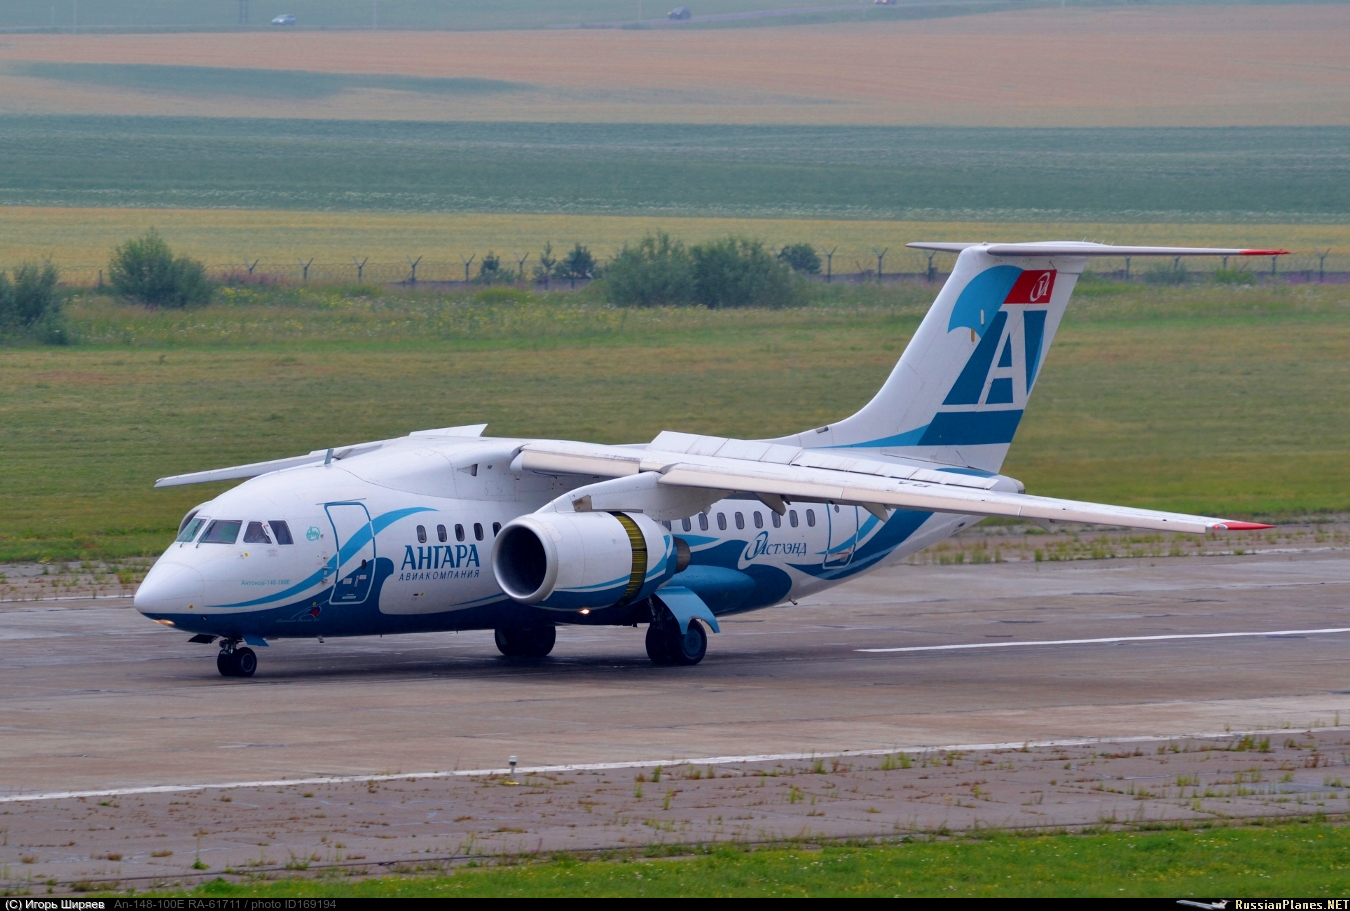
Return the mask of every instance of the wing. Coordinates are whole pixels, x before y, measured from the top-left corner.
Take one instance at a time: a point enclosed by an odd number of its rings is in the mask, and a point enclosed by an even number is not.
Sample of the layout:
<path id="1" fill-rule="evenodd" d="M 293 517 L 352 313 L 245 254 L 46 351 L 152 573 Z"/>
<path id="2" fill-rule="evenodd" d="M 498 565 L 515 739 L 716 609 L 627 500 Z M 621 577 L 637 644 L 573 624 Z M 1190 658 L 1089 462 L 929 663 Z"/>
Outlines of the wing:
<path id="1" fill-rule="evenodd" d="M 312 451 L 305 455 L 252 463 L 161 478 L 153 485 L 157 488 L 250 478 L 273 472 L 304 465 L 337 461 L 377 450 L 396 440 L 383 440 Z M 410 437 L 432 436 L 459 437 L 480 437 L 487 425 L 477 424 L 413 432 Z"/>
<path id="2" fill-rule="evenodd" d="M 750 492 L 780 513 L 784 499 L 858 505 L 883 518 L 893 509 L 1115 525 L 1134 528 L 1195 533 L 1217 530 L 1247 530 L 1273 527 L 1263 524 L 1028 495 L 1012 487 L 1017 483 L 1000 476 L 975 476 L 946 470 L 858 458 L 776 444 L 664 432 L 648 446 L 604 446 L 556 441 L 534 441 L 523 445 L 512 467 L 538 472 L 616 478 L 653 472 L 658 488 Z"/>

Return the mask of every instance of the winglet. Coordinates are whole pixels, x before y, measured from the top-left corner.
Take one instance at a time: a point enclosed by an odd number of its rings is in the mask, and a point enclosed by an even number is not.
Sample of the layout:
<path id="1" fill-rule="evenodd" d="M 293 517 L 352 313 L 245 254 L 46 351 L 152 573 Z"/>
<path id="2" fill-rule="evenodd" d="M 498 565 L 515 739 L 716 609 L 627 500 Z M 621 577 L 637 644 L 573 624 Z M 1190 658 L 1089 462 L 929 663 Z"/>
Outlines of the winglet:
<path id="1" fill-rule="evenodd" d="M 1276 525 L 1228 520 L 1224 521 L 1212 527 L 1218 531 L 1246 531 L 1270 529 L 1276 527 Z"/>

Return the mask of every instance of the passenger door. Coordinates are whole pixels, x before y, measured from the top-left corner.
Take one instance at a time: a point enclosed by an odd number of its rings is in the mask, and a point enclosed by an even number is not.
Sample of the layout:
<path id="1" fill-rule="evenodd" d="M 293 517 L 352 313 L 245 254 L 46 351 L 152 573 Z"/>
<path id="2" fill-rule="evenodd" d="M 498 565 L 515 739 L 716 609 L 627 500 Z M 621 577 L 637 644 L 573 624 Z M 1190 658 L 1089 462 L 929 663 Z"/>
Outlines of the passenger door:
<path id="1" fill-rule="evenodd" d="M 326 504 L 325 508 L 335 533 L 335 546 L 337 566 L 336 583 L 329 602 L 334 605 L 356 605 L 364 603 L 370 594 L 375 570 L 376 548 L 369 515 L 365 506 L 360 503 L 347 502 Z"/>
<path id="2" fill-rule="evenodd" d="M 846 567 L 852 560 L 856 548 L 859 523 L 859 506 L 840 506 L 825 504 L 828 527 L 828 544 L 823 563 L 823 569 Z"/>

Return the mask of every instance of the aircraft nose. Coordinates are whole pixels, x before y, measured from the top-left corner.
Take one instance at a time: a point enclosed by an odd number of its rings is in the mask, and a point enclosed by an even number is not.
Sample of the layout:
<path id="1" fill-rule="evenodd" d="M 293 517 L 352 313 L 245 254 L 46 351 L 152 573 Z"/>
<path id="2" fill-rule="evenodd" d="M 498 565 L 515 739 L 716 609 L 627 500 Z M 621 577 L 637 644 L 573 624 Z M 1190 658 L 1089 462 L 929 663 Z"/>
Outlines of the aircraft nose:
<path id="1" fill-rule="evenodd" d="M 154 612 L 179 611 L 187 609 L 189 605 L 200 605 L 204 596 L 204 578 L 196 569 L 182 564 L 158 562 L 150 571 L 138 589 L 134 599 L 134 605 L 141 613 Z"/>

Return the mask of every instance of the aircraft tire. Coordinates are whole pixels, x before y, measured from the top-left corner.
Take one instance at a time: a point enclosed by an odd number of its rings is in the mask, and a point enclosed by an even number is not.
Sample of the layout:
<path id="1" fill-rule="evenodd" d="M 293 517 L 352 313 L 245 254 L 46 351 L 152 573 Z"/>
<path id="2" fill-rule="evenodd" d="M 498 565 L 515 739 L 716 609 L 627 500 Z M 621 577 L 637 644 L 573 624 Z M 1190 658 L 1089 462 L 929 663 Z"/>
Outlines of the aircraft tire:
<path id="1" fill-rule="evenodd" d="M 519 647 L 518 654 L 523 657 L 541 659 L 549 655 L 556 643 L 556 626 L 548 625 L 519 631 L 518 635 Z"/>
<path id="2" fill-rule="evenodd" d="M 509 627 L 498 628 L 494 632 L 494 641 L 501 654 L 508 657 L 520 657 L 540 659 L 547 656 L 552 650 L 556 642 L 556 628 L 551 625 L 531 628 Z"/>
<path id="3" fill-rule="evenodd" d="M 256 654 L 251 648 L 239 648 L 234 651 L 233 660 L 234 676 L 247 678 L 253 676 L 256 671 L 258 663 Z"/>
<path id="4" fill-rule="evenodd" d="M 239 676 L 234 665 L 234 653 L 228 653 L 221 651 L 217 657 L 217 669 L 221 676 L 228 677 Z"/>
<path id="5" fill-rule="evenodd" d="M 695 619 L 690 619 L 685 636 L 679 636 L 678 627 L 672 627 L 667 646 L 668 652 L 674 664 L 688 666 L 698 665 L 707 653 L 707 635 L 701 623 Z"/>
<path id="6" fill-rule="evenodd" d="M 500 653 L 507 657 L 515 657 L 519 656 L 517 631 L 512 628 L 497 628 L 494 632 L 494 641 Z"/>
<path id="7" fill-rule="evenodd" d="M 646 651 L 653 663 L 659 666 L 665 666 L 674 663 L 669 650 L 670 638 L 666 633 L 663 625 L 652 623 L 648 625 L 645 641 Z"/>

